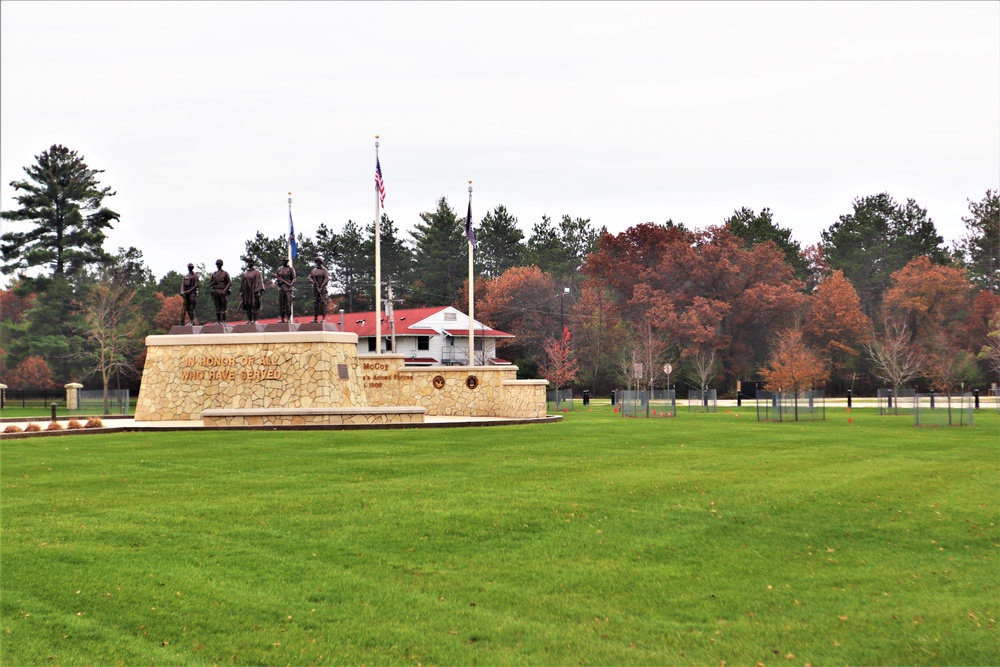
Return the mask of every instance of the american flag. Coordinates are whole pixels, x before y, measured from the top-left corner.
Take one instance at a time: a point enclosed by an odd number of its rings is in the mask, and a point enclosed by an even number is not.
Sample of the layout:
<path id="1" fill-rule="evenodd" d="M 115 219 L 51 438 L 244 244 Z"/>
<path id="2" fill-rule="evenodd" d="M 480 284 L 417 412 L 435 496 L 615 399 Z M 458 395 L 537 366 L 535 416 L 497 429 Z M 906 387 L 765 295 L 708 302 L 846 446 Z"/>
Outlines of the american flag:
<path id="1" fill-rule="evenodd" d="M 377 191 L 379 195 L 381 205 L 384 209 L 385 189 L 379 160 L 377 156 L 376 161 L 375 182 Z"/>

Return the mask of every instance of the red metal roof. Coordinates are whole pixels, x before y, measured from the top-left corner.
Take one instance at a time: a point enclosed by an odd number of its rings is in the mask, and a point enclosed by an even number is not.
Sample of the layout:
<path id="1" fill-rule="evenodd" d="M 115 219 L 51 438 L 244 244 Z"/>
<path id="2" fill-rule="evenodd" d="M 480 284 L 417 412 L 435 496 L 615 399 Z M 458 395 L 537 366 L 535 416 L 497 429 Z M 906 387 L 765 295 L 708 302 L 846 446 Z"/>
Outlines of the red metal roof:
<path id="1" fill-rule="evenodd" d="M 407 309 L 395 309 L 395 336 L 422 336 L 433 335 L 438 332 L 436 328 L 425 326 L 414 326 L 448 308 L 444 306 Z M 375 311 L 344 313 L 344 331 L 354 333 L 361 337 L 371 337 L 376 335 Z M 494 338 L 514 338 L 514 335 L 487 327 L 475 327 L 475 335 Z M 468 337 L 468 329 L 448 328 L 442 330 L 449 335 L 459 337 Z M 389 321 L 383 313 L 381 325 L 381 335 L 386 336 L 391 334 Z M 327 314 L 326 322 L 339 325 L 340 321 L 339 313 Z M 297 323 L 312 322 L 312 315 L 301 315 L 294 318 Z M 258 323 L 264 325 L 278 322 L 278 318 L 260 319 Z"/>

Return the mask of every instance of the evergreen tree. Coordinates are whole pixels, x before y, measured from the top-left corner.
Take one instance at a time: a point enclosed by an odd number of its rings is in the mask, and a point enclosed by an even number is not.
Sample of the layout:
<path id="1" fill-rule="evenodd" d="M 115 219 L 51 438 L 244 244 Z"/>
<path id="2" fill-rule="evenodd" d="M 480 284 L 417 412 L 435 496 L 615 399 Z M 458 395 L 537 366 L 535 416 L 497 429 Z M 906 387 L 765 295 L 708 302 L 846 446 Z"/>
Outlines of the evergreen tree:
<path id="1" fill-rule="evenodd" d="M 969 216 L 962 218 L 968 233 L 960 240 L 958 247 L 968 268 L 970 277 L 980 287 L 1000 294 L 1000 196 L 997 190 L 988 190 L 980 202 L 969 201 Z"/>
<path id="2" fill-rule="evenodd" d="M 575 218 L 565 215 L 556 227 L 548 216 L 543 216 L 542 220 L 533 226 L 532 234 L 527 243 L 526 254 L 527 263 L 536 266 L 552 276 L 558 286 L 569 287 L 577 284 L 580 279 L 578 271 L 589 255 L 597 250 L 598 240 L 603 230 L 593 230 L 589 219 Z"/>
<path id="3" fill-rule="evenodd" d="M 335 309 L 343 309 L 348 312 L 358 312 L 372 309 L 374 301 L 374 261 L 366 253 L 365 241 L 362 228 L 349 219 L 340 234 L 336 233 L 321 223 L 316 233 L 316 249 L 331 274 L 331 285 L 340 292 L 333 295 Z"/>
<path id="4" fill-rule="evenodd" d="M 808 274 L 808 266 L 799 244 L 791 238 L 791 230 L 781 228 L 774 224 L 772 214 L 769 208 L 764 208 L 759 215 L 749 208 L 743 207 L 727 219 L 725 224 L 735 235 L 744 241 L 746 247 L 750 248 L 754 245 L 770 241 L 774 242 L 785 255 L 787 263 L 793 267 L 796 277 L 804 280 Z"/>
<path id="5" fill-rule="evenodd" d="M 9 184 L 19 193 L 14 198 L 20 208 L 2 213 L 3 220 L 33 224 L 32 230 L 5 232 L 0 239 L 4 260 L 3 272 L 9 274 L 19 270 L 40 266 L 50 267 L 54 275 L 73 275 L 87 265 L 106 257 L 102 247 L 106 230 L 120 218 L 118 214 L 102 205 L 104 198 L 116 194 L 108 187 L 100 187 L 97 177 L 103 170 L 91 169 L 77 153 L 60 145 L 54 145 L 36 157 L 36 164 L 23 168 L 29 178 Z"/>
<path id="6" fill-rule="evenodd" d="M 911 199 L 904 205 L 897 204 L 888 194 L 881 194 L 855 199 L 853 213 L 840 216 L 839 220 L 821 234 L 825 256 L 831 268 L 841 270 L 856 288 L 866 314 L 873 318 L 877 315 L 882 297 L 888 286 L 892 273 L 902 268 L 914 257 L 927 254 L 934 262 L 943 263 L 946 258 L 941 246 L 943 239 L 937 233 L 933 222 L 927 215 L 927 211 L 921 208 Z"/>
<path id="7" fill-rule="evenodd" d="M 498 277 L 510 268 L 522 266 L 525 253 L 524 233 L 519 229 L 517 218 L 509 214 L 505 207 L 501 205 L 485 215 L 476 231 L 477 248 L 474 259 L 476 272 L 489 277 Z"/>
<path id="8" fill-rule="evenodd" d="M 404 240 L 397 237 L 397 230 L 394 222 L 383 213 L 380 224 L 380 254 L 382 289 L 382 298 L 385 299 L 387 294 L 387 284 L 392 282 L 394 299 L 405 297 L 409 291 L 412 283 L 413 254 Z M 374 259 L 375 255 L 374 238 L 374 222 L 367 225 L 364 246 L 365 259 L 369 261 L 373 285 L 374 283 Z"/>
<path id="9" fill-rule="evenodd" d="M 411 306 L 426 306 L 449 305 L 457 302 L 468 275 L 468 243 L 464 230 L 465 224 L 464 217 L 458 217 L 443 195 L 437 202 L 437 208 L 433 213 L 425 212 L 420 214 L 421 222 L 416 225 L 412 233 L 415 243 L 413 292 L 410 301 Z"/>

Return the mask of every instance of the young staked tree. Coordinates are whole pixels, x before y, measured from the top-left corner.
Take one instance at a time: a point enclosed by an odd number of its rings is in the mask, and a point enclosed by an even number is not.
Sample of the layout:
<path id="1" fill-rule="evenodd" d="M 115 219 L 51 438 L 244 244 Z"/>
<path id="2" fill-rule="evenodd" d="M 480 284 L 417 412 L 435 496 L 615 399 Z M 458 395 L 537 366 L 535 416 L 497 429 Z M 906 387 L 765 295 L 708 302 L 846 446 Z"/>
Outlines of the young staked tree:
<path id="1" fill-rule="evenodd" d="M 717 377 L 721 369 L 721 365 L 717 352 L 714 348 L 704 348 L 689 353 L 681 359 L 685 361 L 688 371 L 688 378 L 697 383 L 703 396 L 708 389 L 711 381 Z"/>
<path id="2" fill-rule="evenodd" d="M 761 374 L 769 390 L 792 393 L 796 395 L 826 381 L 828 374 L 824 361 L 819 353 L 805 342 L 801 329 L 796 326 L 779 335 L 773 349 L 767 366 L 761 370 Z"/>
<path id="3" fill-rule="evenodd" d="M 110 187 L 101 187 L 97 177 L 104 171 L 90 168 L 76 152 L 60 145 L 54 145 L 35 157 L 36 163 L 23 169 L 29 178 L 10 183 L 18 194 L 14 198 L 19 208 L 2 212 L 2 219 L 17 223 L 27 223 L 31 229 L 6 232 L 0 238 L 4 261 L 3 272 L 8 274 L 37 266 L 48 267 L 54 275 L 74 275 L 89 264 L 99 261 L 107 255 L 102 248 L 106 231 L 119 219 L 119 214 L 103 206 L 103 200 L 115 194 Z"/>
<path id="4" fill-rule="evenodd" d="M 874 337 L 870 342 L 865 344 L 865 348 L 872 362 L 872 371 L 876 378 L 889 385 L 893 389 L 893 394 L 898 396 L 900 388 L 909 382 L 920 377 L 922 372 L 921 357 L 918 350 L 912 341 L 912 335 L 904 320 L 885 320 L 882 333 Z"/>
<path id="5" fill-rule="evenodd" d="M 560 339 L 551 339 L 544 346 L 545 356 L 539 366 L 539 373 L 557 390 L 567 386 L 576 379 L 579 371 L 579 365 L 578 360 L 574 358 L 570 346 L 570 335 L 565 335 Z"/>

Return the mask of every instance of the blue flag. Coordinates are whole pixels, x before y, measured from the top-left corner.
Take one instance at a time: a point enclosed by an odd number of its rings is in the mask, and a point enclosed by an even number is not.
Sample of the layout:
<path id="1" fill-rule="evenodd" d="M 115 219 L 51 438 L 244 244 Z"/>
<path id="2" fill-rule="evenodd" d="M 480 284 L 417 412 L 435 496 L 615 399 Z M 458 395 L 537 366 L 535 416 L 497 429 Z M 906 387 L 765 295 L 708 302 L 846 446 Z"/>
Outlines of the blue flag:
<path id="1" fill-rule="evenodd" d="M 293 261 L 297 256 L 297 242 L 295 237 L 293 220 L 291 212 L 289 209 L 289 233 L 288 237 L 290 256 Z"/>

